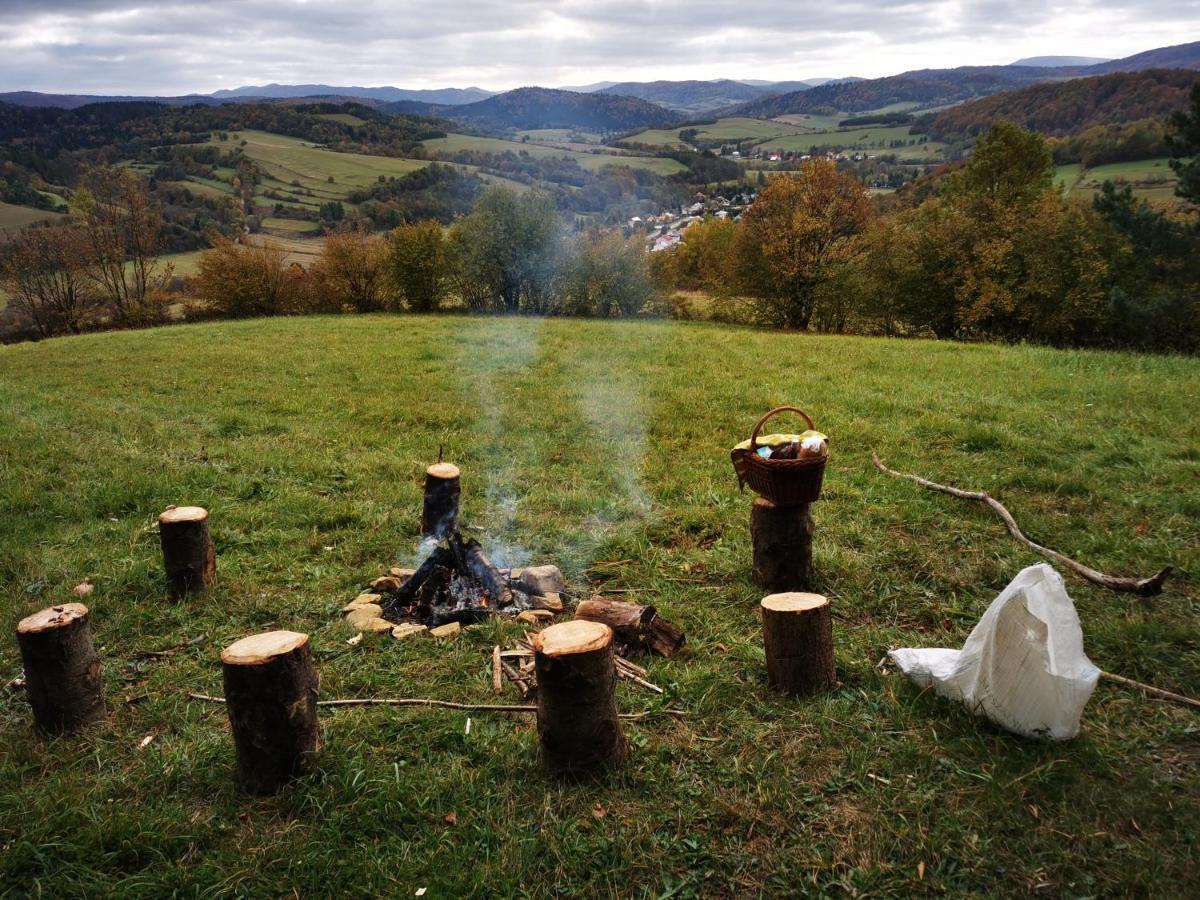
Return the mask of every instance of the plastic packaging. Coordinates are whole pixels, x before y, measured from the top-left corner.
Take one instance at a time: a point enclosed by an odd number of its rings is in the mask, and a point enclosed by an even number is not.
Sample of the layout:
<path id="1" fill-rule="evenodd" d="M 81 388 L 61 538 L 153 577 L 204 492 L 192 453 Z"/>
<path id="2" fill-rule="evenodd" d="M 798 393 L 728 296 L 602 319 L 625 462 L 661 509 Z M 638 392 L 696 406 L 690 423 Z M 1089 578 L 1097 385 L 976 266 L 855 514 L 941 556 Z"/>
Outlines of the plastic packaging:
<path id="1" fill-rule="evenodd" d="M 988 608 L 959 651 L 945 648 L 892 650 L 888 656 L 920 687 L 932 686 L 942 696 L 963 702 L 974 714 L 983 715 L 1007 729 L 1023 736 L 1064 740 L 1078 735 L 1081 714 L 1101 674 L 1084 653 L 1079 617 L 1058 572 L 1044 562 L 1022 570 Z"/>

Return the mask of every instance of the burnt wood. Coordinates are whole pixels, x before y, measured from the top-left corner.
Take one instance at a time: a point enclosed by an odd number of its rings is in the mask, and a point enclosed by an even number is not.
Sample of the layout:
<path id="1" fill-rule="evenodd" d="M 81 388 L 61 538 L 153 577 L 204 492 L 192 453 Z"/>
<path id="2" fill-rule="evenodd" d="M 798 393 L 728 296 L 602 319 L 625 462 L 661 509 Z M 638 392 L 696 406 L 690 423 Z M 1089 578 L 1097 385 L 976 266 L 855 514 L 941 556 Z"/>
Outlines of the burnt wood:
<path id="1" fill-rule="evenodd" d="M 457 531 L 458 527 L 461 488 L 460 481 L 460 471 L 457 466 L 447 463 L 438 463 L 428 467 L 426 473 L 421 520 L 421 533 L 441 539 L 448 538 Z"/>

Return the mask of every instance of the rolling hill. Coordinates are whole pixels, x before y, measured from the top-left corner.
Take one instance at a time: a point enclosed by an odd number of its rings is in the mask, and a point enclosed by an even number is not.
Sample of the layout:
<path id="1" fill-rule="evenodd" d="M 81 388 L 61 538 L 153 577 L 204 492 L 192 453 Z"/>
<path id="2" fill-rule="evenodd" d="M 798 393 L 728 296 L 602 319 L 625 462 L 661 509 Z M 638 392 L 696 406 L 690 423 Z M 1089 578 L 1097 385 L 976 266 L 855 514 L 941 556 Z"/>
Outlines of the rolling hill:
<path id="1" fill-rule="evenodd" d="M 1112 61 L 1108 58 L 1077 56 L 1038 56 L 1020 59 L 1012 63 L 1013 66 L 1039 67 L 1051 68 L 1056 67 L 1071 67 L 1096 65 Z"/>
<path id="2" fill-rule="evenodd" d="M 287 85 L 272 83 L 267 85 L 247 86 L 213 92 L 210 97 L 220 100 L 244 98 L 274 99 L 337 96 L 373 100 L 386 103 L 409 100 L 444 105 L 460 105 L 480 101 L 496 93 L 476 87 L 422 90 L 403 89 L 389 86 L 377 87 L 338 86 L 320 84 Z"/>
<path id="3" fill-rule="evenodd" d="M 1047 135 L 1062 136 L 1100 125 L 1108 125 L 1148 118 L 1160 118 L 1186 107 L 1191 86 L 1200 78 L 1200 72 L 1177 69 L 1157 69 L 1140 72 L 1126 72 L 1034 85 L 961 104 L 927 117 L 924 130 L 935 140 L 946 141 L 965 139 L 980 133 L 997 120 L 1007 120 Z"/>
<path id="4" fill-rule="evenodd" d="M 771 87 L 755 86 L 732 80 L 711 81 L 658 81 L 645 83 L 629 82 L 616 84 L 599 92 L 606 94 L 639 98 L 673 110 L 678 110 L 687 113 L 699 113 L 751 100 L 776 91 Z"/>
<path id="5" fill-rule="evenodd" d="M 814 89 L 761 98 L 721 111 L 725 115 L 774 118 L 781 115 L 810 113 L 828 109 L 856 112 L 878 109 L 895 104 L 909 104 L 921 107 L 944 106 L 1004 92 L 1033 84 L 1121 72 L 1134 72 L 1157 68 L 1200 69 L 1200 41 L 1145 52 L 1122 59 L 1089 66 L 990 66 L 918 70 L 877 79 L 823 85 Z"/>
<path id="6" fill-rule="evenodd" d="M 457 106 L 447 106 L 404 101 L 380 107 L 387 112 L 452 118 L 471 127 L 493 131 L 571 128 L 607 132 L 662 127 L 678 119 L 677 115 L 658 105 L 636 97 L 618 96 L 604 92 L 582 93 L 533 87 L 524 87 L 468 104 Z"/>

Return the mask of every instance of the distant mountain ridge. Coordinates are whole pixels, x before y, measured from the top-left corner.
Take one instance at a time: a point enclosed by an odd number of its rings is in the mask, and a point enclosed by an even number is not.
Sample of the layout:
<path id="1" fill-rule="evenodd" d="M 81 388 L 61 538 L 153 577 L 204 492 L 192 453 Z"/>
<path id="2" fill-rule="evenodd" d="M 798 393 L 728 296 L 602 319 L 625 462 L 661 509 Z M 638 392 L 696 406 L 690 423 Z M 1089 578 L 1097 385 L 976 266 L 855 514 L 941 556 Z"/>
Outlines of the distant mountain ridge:
<path id="1" fill-rule="evenodd" d="M 691 81 L 622 82 L 603 89 L 600 93 L 638 98 L 671 109 L 687 113 L 698 113 L 754 99 L 773 92 L 770 87 L 753 86 L 735 80 Z"/>
<path id="2" fill-rule="evenodd" d="M 1200 45 L 1200 41 L 1143 52 L 1126 58 L 1088 66 L 976 66 L 912 71 L 877 79 L 824 85 L 806 90 L 765 97 L 721 110 L 721 114 L 769 118 L 790 114 L 812 113 L 824 110 L 859 112 L 903 103 L 926 107 L 954 104 L 1012 90 L 1032 84 L 1120 72 L 1130 72 L 1162 68 L 1200 69 Z"/>
<path id="3" fill-rule="evenodd" d="M 250 86 L 215 91 L 210 96 L 217 99 L 255 98 L 276 99 L 322 96 L 342 96 L 369 99 L 381 102 L 394 102 L 410 100 L 446 105 L 460 105 L 485 99 L 497 93 L 476 87 L 432 89 L 405 89 L 388 86 L 375 87 L 337 86 L 318 84 L 287 85 L 273 83 L 264 85 Z"/>
<path id="4" fill-rule="evenodd" d="M 1038 56 L 1019 59 L 1009 65 L 1016 66 L 1048 68 L 1078 66 L 1089 66 L 1109 62 L 1110 58 L 1079 56 Z"/>

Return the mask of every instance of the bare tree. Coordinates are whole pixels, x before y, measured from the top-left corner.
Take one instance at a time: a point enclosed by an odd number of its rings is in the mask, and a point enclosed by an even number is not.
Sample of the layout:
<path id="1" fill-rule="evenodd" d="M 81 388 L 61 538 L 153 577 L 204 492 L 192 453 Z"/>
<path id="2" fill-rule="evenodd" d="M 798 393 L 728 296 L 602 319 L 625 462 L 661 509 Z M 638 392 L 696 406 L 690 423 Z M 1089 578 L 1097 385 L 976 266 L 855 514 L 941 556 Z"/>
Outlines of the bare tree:
<path id="1" fill-rule="evenodd" d="M 157 314 L 155 295 L 164 288 L 171 275 L 171 266 L 162 266 L 159 256 L 162 248 L 162 217 L 140 178 L 128 169 L 98 168 L 88 172 L 74 200 L 79 220 L 87 235 L 92 273 L 102 298 L 112 305 L 117 320 L 122 323 L 132 323 L 154 318 Z"/>
<path id="2" fill-rule="evenodd" d="M 99 305 L 92 272 L 88 268 L 88 240 L 84 230 L 75 224 L 28 228 L 18 235 L 0 255 L 0 283 L 11 296 L 11 305 L 30 318 L 41 335 L 48 336 L 66 331 L 79 333 L 88 313 Z"/>

